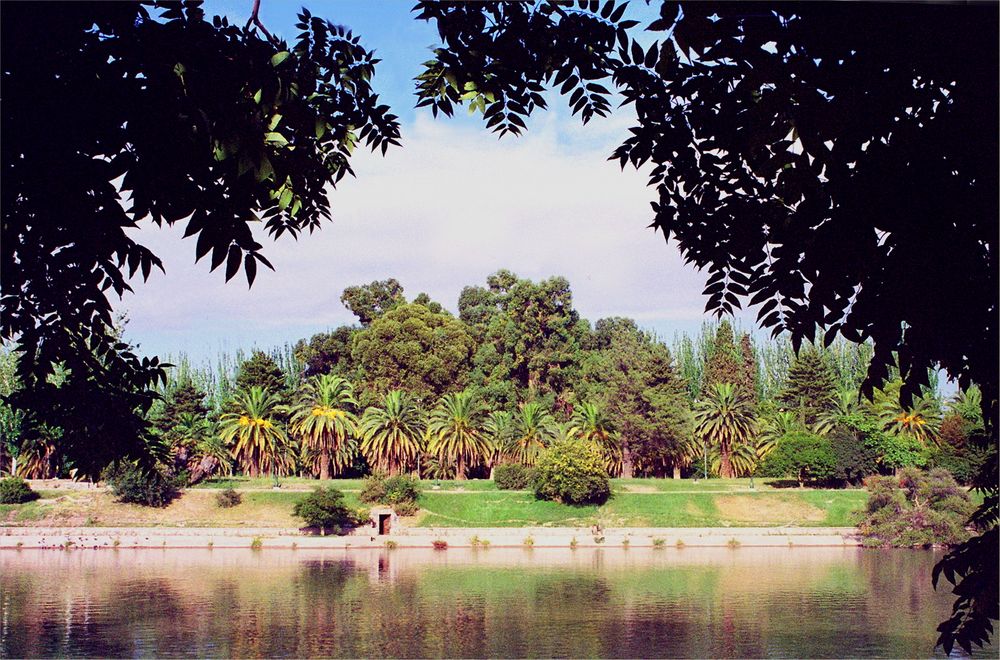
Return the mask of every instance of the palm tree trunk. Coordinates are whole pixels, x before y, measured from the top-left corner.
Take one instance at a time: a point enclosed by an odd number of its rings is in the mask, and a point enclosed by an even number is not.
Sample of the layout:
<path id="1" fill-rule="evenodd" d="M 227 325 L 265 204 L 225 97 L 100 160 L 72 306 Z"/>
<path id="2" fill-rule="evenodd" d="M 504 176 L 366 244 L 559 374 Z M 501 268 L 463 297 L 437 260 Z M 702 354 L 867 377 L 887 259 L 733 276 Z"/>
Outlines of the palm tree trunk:
<path id="1" fill-rule="evenodd" d="M 320 480 L 328 480 L 330 477 L 330 461 L 329 450 L 324 447 L 320 453 Z"/>
<path id="2" fill-rule="evenodd" d="M 730 456 L 730 452 L 729 448 L 724 446 L 720 448 L 720 477 L 722 478 L 729 479 L 733 477 L 733 473 Z"/>
<path id="3" fill-rule="evenodd" d="M 676 480 L 681 478 L 681 470 L 679 465 L 675 464 L 673 466 L 673 473 L 672 478 Z"/>

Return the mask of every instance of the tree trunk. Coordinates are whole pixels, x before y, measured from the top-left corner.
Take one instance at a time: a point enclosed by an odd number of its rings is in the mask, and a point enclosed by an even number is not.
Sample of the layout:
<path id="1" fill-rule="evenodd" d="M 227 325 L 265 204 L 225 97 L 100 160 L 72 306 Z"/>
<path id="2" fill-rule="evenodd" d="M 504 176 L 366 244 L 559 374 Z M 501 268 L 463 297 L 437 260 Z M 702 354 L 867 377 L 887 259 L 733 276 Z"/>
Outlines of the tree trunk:
<path id="1" fill-rule="evenodd" d="M 681 478 L 681 471 L 680 466 L 675 464 L 673 467 L 673 473 L 672 478 L 676 480 Z"/>
<path id="2" fill-rule="evenodd" d="M 456 480 L 466 480 L 466 471 L 464 462 L 460 457 L 456 464 Z"/>
<path id="3" fill-rule="evenodd" d="M 325 448 L 320 451 L 320 480 L 326 480 L 330 479 L 330 463 L 329 450 Z"/>
<path id="4" fill-rule="evenodd" d="M 621 478 L 628 479 L 632 479 L 634 474 L 632 457 L 627 440 L 622 437 L 622 469 Z"/>
<path id="5" fill-rule="evenodd" d="M 729 479 L 733 477 L 733 475 L 730 457 L 730 453 L 728 448 L 722 448 L 720 451 L 720 477 L 723 478 Z"/>

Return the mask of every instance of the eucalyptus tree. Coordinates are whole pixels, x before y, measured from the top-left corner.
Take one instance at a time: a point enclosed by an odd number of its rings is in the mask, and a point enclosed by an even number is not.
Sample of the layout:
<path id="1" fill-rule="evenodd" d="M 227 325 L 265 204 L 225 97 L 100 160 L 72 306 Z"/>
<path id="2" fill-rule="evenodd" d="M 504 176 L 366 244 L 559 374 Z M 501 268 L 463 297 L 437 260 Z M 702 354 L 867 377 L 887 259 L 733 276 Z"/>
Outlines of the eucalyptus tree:
<path id="1" fill-rule="evenodd" d="M 716 448 L 719 454 L 719 475 L 723 478 L 732 478 L 735 473 L 732 458 L 734 450 L 737 446 L 750 444 L 757 434 L 757 424 L 751 405 L 749 396 L 732 383 L 717 383 L 708 388 L 707 395 L 694 405 L 695 431 L 705 442 L 708 447 Z"/>
<path id="2" fill-rule="evenodd" d="M 334 473 L 338 473 L 348 466 L 356 451 L 357 421 L 352 409 L 356 407 L 351 382 L 329 373 L 307 379 L 299 390 L 296 402 L 292 407 L 290 426 L 293 434 L 300 440 L 306 462 L 318 471 L 320 479 L 330 479 L 332 466 Z"/>
<path id="3" fill-rule="evenodd" d="M 543 449 L 549 445 L 556 433 L 556 425 L 555 420 L 549 411 L 538 402 L 530 402 L 522 405 L 514 417 L 514 426 L 513 441 L 508 452 L 509 458 L 524 465 L 534 465 Z"/>
<path id="4" fill-rule="evenodd" d="M 351 338 L 351 356 L 360 374 L 359 388 L 371 395 L 379 395 L 394 389 L 406 389 L 420 404 L 428 407 L 442 395 L 460 389 L 466 381 L 471 357 L 475 347 L 473 339 L 465 325 L 446 311 L 435 312 L 421 304 L 404 302 L 397 305 L 373 319 L 369 326 L 353 334 Z"/>
<path id="5" fill-rule="evenodd" d="M 456 479 L 465 479 L 468 469 L 481 461 L 488 460 L 491 453 L 491 444 L 483 432 L 481 407 L 474 392 L 466 390 L 457 393 L 444 395 L 430 414 L 427 425 L 428 451 L 441 462 L 447 461 L 454 463 Z"/>
<path id="6" fill-rule="evenodd" d="M 360 450 L 372 467 L 390 475 L 397 475 L 415 466 L 423 449 L 423 440 L 425 433 L 425 422 L 422 412 L 409 394 L 400 390 L 390 390 L 383 398 L 381 406 L 371 406 L 364 411 L 359 424 Z"/>
<path id="7" fill-rule="evenodd" d="M 249 391 L 238 391 L 233 398 L 233 411 L 223 413 L 220 420 L 219 436 L 229 449 L 233 457 L 248 476 L 255 477 L 265 474 L 276 475 L 282 474 L 292 466 L 293 462 L 290 452 L 292 445 L 289 437 L 277 416 L 282 412 L 278 395 L 258 387 L 252 387 Z"/>

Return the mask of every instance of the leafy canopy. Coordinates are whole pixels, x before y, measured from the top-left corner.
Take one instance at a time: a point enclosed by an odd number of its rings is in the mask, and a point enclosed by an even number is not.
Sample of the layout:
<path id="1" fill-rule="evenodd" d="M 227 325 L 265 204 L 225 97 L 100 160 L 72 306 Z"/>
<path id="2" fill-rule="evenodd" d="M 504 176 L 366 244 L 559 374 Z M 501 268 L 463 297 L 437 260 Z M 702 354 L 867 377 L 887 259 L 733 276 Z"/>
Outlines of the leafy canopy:
<path id="1" fill-rule="evenodd" d="M 83 472 L 95 475 L 112 459 L 123 455 L 146 456 L 143 414 L 155 399 L 150 387 L 163 378 L 163 366 L 156 359 L 140 358 L 112 332 L 110 293 L 121 296 L 130 290 L 128 276 L 148 277 L 162 262 L 126 232 L 142 223 L 186 225 L 185 236 L 196 237 L 196 258 L 209 257 L 212 270 L 225 266 L 226 280 L 242 271 L 251 284 L 260 265 L 271 266 L 263 255 L 259 234 L 277 237 L 315 231 L 332 213 L 326 187 L 352 172 L 349 157 L 359 144 L 384 151 L 399 140 L 398 123 L 370 85 L 376 60 L 350 31 L 302 11 L 297 27 L 302 31 L 294 43 L 263 37 L 254 28 L 231 25 L 224 19 L 207 20 L 199 4 L 79 3 L 40 16 L 32 4 L 5 7 L 2 38 L 3 126 L 10 127 L 0 149 L 5 176 L 0 198 L 4 239 L 0 267 L 4 276 L 0 310 L 0 339 L 17 341 L 23 351 L 18 367 L 23 389 L 10 397 L 30 426 L 53 420 L 65 430 L 62 446 Z M 58 364 L 66 369 L 67 383 L 58 389 L 46 381 Z"/>

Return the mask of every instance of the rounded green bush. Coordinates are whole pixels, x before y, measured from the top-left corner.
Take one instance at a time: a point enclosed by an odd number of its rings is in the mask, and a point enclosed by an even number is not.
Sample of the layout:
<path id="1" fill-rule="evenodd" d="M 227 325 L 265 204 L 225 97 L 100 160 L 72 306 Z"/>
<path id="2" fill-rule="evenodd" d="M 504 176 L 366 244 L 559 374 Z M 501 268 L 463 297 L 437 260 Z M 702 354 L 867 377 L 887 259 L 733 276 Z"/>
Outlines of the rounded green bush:
<path id="1" fill-rule="evenodd" d="M 332 487 L 323 488 L 319 487 L 294 505 L 293 514 L 303 519 L 308 527 L 318 528 L 324 532 L 328 529 L 333 529 L 338 533 L 346 528 L 356 526 L 360 522 L 355 512 L 349 509 L 343 502 L 343 494 L 338 490 Z"/>
<path id="2" fill-rule="evenodd" d="M 12 477 L 0 480 L 0 504 L 18 504 L 34 500 L 39 497 L 37 493 L 32 490 L 29 484 L 19 477 Z"/>
<path id="3" fill-rule="evenodd" d="M 494 481 L 497 488 L 501 490 L 522 490 L 531 488 L 535 475 L 534 469 L 524 465 L 515 463 L 498 465 L 494 469 Z"/>
<path id="4" fill-rule="evenodd" d="M 602 452 L 594 443 L 579 439 L 558 441 L 544 451 L 536 467 L 536 476 L 534 487 L 536 498 L 577 505 L 588 504 L 602 504 L 609 498 L 611 493 L 609 477 L 605 469 Z"/>
<path id="5" fill-rule="evenodd" d="M 402 511 L 416 512 L 416 503 L 420 496 L 421 492 L 418 480 L 410 476 L 400 475 L 389 477 L 377 473 L 365 478 L 359 498 L 364 503 L 392 506 L 401 515 L 411 515 Z"/>
<path id="6" fill-rule="evenodd" d="M 104 470 L 102 477 L 118 501 L 124 503 L 131 503 L 154 507 L 166 507 L 179 493 L 176 483 L 157 469 L 147 469 L 134 462 L 123 461 L 113 464 Z"/>

